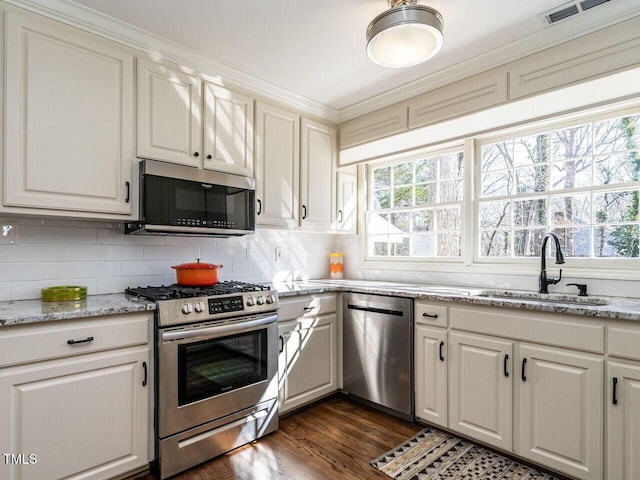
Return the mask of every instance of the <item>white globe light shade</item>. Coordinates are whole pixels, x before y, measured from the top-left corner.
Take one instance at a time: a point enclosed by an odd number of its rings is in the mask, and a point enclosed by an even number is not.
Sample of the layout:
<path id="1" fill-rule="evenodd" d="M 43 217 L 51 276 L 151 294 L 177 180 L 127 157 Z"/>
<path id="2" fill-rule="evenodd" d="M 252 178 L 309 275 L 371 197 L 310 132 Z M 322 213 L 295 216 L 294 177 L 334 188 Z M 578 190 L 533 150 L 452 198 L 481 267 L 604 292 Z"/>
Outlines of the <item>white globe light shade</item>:
<path id="1" fill-rule="evenodd" d="M 416 65 L 425 61 L 437 54 L 443 45 L 442 18 L 438 12 L 427 7 L 416 5 L 406 5 L 388 10 L 374 19 L 367 30 L 367 54 L 374 63 L 386 67 L 398 68 Z"/>

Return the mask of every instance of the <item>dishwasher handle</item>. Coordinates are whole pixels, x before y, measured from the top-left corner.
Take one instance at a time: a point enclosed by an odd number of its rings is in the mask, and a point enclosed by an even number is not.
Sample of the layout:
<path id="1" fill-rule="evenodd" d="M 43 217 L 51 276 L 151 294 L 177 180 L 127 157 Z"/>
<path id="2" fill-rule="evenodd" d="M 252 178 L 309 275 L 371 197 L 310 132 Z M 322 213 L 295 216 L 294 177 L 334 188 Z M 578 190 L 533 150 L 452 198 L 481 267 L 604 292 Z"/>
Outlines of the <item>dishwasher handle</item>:
<path id="1" fill-rule="evenodd" d="M 348 304 L 348 309 L 357 310 L 367 312 L 377 313 L 381 314 L 397 316 L 405 316 L 403 311 L 388 309 L 372 307 L 368 307 L 360 306 L 352 304 Z"/>

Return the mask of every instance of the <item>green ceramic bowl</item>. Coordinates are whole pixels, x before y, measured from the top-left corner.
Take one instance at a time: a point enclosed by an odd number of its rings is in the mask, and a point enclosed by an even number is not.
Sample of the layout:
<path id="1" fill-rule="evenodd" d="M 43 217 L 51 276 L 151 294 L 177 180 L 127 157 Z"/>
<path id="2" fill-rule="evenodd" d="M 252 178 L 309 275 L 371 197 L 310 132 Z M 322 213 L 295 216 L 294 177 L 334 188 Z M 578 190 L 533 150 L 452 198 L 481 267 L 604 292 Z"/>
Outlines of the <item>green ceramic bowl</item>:
<path id="1" fill-rule="evenodd" d="M 87 287 L 81 286 L 57 286 L 53 287 L 45 288 L 41 290 L 41 300 L 44 302 L 74 301 L 86 299 L 87 293 Z"/>

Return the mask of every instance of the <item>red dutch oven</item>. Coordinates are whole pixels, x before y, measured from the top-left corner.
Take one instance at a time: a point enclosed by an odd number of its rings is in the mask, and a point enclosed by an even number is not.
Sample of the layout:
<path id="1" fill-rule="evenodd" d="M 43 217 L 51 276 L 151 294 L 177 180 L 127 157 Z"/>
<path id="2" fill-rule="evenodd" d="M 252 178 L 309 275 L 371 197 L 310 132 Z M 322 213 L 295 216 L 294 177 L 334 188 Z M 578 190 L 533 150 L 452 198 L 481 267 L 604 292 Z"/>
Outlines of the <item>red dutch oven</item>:
<path id="1" fill-rule="evenodd" d="M 219 269 L 223 268 L 223 266 L 201 262 L 198 258 L 196 262 L 188 263 L 172 266 L 172 268 L 176 270 L 177 280 L 177 284 L 181 286 L 211 286 L 219 282 Z"/>

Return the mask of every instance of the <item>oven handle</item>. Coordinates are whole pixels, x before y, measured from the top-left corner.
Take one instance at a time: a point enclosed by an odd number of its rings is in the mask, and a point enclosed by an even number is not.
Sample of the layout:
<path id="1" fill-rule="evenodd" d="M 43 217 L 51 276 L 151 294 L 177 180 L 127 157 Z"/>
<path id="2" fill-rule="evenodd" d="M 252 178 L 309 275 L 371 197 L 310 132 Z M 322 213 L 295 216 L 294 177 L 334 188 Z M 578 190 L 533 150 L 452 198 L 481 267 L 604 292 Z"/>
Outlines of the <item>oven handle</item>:
<path id="1" fill-rule="evenodd" d="M 248 329 L 277 322 L 277 315 L 276 314 L 252 320 L 216 326 L 196 328 L 195 329 L 164 332 L 162 334 L 162 341 L 172 341 L 197 337 L 203 337 L 220 336 L 229 333 L 234 333 Z"/>

